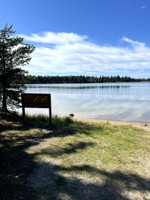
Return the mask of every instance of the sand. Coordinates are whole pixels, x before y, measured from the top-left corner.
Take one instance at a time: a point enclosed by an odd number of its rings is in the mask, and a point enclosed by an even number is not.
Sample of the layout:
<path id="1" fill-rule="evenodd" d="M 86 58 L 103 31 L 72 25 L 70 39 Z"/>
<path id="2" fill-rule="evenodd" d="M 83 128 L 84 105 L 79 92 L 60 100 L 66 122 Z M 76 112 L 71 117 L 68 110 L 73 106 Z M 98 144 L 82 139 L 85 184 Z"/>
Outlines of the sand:
<path id="1" fill-rule="evenodd" d="M 130 125 L 137 128 L 141 128 L 147 131 L 150 131 L 150 124 L 148 123 L 141 123 L 127 122 L 112 121 L 105 120 L 101 120 L 87 119 L 78 118 L 74 118 L 75 120 L 80 121 L 94 123 L 104 123 L 108 122 L 113 125 Z"/>

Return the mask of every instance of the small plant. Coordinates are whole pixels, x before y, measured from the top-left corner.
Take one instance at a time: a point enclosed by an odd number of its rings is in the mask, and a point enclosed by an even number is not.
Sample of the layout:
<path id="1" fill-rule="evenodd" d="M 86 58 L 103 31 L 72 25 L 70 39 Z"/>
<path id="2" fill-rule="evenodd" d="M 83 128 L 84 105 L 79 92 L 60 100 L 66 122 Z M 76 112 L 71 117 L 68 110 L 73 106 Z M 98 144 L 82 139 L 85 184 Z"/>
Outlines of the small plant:
<path id="1" fill-rule="evenodd" d="M 65 126 L 73 123 L 73 119 L 69 116 L 63 117 L 54 116 L 52 120 L 53 124 L 53 125 L 58 126 Z"/>
<path id="2" fill-rule="evenodd" d="M 38 126 L 41 125 L 49 125 L 49 117 L 48 116 L 40 115 L 27 115 L 25 116 L 26 122 L 26 124 L 29 125 L 37 126 L 38 124 Z"/>

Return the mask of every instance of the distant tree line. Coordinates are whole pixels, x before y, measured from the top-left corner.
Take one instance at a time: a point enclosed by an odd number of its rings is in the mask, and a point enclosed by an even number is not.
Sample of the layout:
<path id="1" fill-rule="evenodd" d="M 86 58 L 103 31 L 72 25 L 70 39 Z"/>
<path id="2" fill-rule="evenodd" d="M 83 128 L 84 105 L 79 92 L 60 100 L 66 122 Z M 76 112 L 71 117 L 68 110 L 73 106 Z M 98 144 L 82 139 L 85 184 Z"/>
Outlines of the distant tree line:
<path id="1" fill-rule="evenodd" d="M 137 82 L 150 81 L 150 78 L 146 79 L 138 78 L 133 78 L 126 76 L 122 77 L 118 76 L 101 76 L 97 77 L 93 76 L 37 76 L 27 75 L 26 78 L 26 83 L 29 84 L 35 84 L 40 83 L 38 84 L 47 83 L 105 83 L 122 82 Z"/>

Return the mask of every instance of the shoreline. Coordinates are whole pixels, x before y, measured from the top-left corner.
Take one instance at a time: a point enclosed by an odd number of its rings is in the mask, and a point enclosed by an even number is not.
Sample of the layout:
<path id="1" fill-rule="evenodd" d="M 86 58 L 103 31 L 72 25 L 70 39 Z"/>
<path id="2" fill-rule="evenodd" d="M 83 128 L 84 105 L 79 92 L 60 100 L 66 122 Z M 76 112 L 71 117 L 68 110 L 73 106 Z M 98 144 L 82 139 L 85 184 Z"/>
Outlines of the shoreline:
<path id="1" fill-rule="evenodd" d="M 84 118 L 72 117 L 73 120 L 78 121 L 92 123 L 108 123 L 112 125 L 123 125 L 132 126 L 137 128 L 141 128 L 147 131 L 150 131 L 150 123 L 138 122 L 128 122 L 120 121 L 106 120 L 96 119 Z M 66 116 L 58 116 L 61 117 L 68 117 Z M 40 114 L 33 114 L 37 116 Z M 46 116 L 48 115 L 44 115 L 42 116 Z M 32 116 L 31 112 L 30 115 Z M 2 114 L 1 111 L 0 114 Z M 0 120 L 4 120 L 2 119 L 0 119 Z"/>
<path id="2" fill-rule="evenodd" d="M 125 122 L 117 121 L 103 120 L 88 119 L 84 118 L 73 118 L 74 120 L 86 122 L 93 123 L 106 123 L 108 122 L 112 125 L 130 125 L 137 128 L 141 128 L 147 131 L 150 131 L 150 123 L 146 123 L 134 122 Z"/>

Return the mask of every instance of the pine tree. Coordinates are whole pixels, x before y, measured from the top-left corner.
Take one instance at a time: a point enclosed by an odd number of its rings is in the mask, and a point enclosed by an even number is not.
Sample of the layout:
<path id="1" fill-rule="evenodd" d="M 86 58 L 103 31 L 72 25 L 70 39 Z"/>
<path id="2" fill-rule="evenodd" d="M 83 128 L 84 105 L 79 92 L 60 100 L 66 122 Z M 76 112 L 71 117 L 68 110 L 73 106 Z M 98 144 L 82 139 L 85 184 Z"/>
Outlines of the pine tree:
<path id="1" fill-rule="evenodd" d="M 0 106 L 2 110 L 7 111 L 9 107 L 9 109 L 13 109 L 20 106 L 20 100 L 21 102 L 20 96 L 23 91 L 24 91 L 25 87 L 24 82 L 25 84 L 25 75 L 28 72 L 20 68 L 25 65 L 30 64 L 29 63 L 31 59 L 30 55 L 35 49 L 34 45 L 27 44 L 23 42 L 23 38 L 17 36 L 13 36 L 14 32 L 16 31 L 12 30 L 12 26 L 10 26 L 6 25 L 4 29 L 0 30 Z"/>

